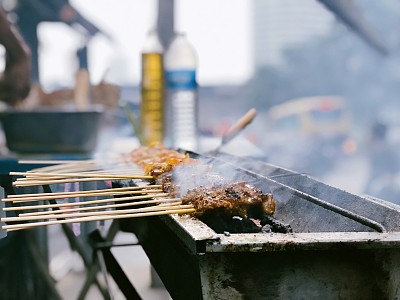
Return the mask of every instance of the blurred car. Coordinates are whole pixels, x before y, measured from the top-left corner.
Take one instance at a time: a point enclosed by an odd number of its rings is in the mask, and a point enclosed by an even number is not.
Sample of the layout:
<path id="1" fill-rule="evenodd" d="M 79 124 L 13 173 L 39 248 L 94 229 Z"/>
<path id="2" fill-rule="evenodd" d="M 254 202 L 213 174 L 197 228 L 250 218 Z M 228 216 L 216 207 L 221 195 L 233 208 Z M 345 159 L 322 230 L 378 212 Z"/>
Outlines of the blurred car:
<path id="1" fill-rule="evenodd" d="M 270 162 L 301 172 L 309 173 L 312 175 L 321 175 L 332 167 L 336 159 L 354 150 L 355 145 L 350 142 L 349 137 L 351 126 L 351 116 L 350 112 L 346 106 L 343 98 L 335 96 L 320 96 L 316 97 L 311 97 L 295 99 L 286 102 L 272 107 L 267 111 L 267 130 L 264 148 L 266 148 Z"/>

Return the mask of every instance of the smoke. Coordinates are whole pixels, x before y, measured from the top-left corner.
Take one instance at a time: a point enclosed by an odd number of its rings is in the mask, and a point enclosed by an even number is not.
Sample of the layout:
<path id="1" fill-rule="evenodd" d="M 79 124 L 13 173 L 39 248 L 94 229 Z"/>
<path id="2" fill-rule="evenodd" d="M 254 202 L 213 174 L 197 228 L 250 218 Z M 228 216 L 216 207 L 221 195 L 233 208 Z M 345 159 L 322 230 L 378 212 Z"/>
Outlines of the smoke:
<path id="1" fill-rule="evenodd" d="M 235 164 L 235 160 L 240 158 L 232 158 L 228 161 L 211 158 L 201 158 L 192 164 L 180 165 L 176 167 L 172 175 L 174 184 L 179 187 L 180 197 L 189 191 L 201 186 L 204 187 L 227 185 L 243 181 L 260 189 L 265 193 L 270 193 L 271 190 L 266 181 L 262 181 L 252 174 L 245 170 L 238 167 L 238 164 Z"/>

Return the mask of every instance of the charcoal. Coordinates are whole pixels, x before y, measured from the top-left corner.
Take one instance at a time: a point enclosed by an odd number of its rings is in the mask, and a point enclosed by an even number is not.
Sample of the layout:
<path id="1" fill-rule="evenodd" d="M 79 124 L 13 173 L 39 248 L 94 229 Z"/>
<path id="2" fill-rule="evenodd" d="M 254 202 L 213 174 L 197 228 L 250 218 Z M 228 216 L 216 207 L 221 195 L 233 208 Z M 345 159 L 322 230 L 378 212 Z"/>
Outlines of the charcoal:
<path id="1" fill-rule="evenodd" d="M 273 217 L 269 215 L 265 215 L 260 219 L 260 223 L 262 226 L 269 225 L 270 227 L 272 232 L 283 233 L 289 233 L 293 232 L 293 231 L 290 225 L 282 223 Z"/>

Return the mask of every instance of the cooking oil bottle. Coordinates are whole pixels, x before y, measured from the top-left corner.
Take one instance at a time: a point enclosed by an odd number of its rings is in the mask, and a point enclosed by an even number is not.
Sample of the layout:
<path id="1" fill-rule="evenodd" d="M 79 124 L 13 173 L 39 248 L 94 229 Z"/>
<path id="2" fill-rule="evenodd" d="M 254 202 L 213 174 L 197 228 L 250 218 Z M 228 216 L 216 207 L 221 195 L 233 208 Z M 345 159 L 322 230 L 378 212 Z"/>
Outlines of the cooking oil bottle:
<path id="1" fill-rule="evenodd" d="M 145 146 L 155 142 L 163 142 L 164 134 L 164 99 L 165 95 L 164 88 L 163 48 L 160 42 L 156 31 L 152 30 L 148 34 L 142 50 L 142 74 L 141 88 L 140 125 L 142 142 Z"/>
<path id="2" fill-rule="evenodd" d="M 196 52 L 183 33 L 177 33 L 174 37 L 165 53 L 164 62 L 167 94 L 166 103 L 166 133 L 164 141 L 167 146 L 175 148 L 181 148 L 189 150 L 197 150 L 198 146 L 198 114 L 197 87 L 196 75 L 197 63 L 197 57 Z"/>

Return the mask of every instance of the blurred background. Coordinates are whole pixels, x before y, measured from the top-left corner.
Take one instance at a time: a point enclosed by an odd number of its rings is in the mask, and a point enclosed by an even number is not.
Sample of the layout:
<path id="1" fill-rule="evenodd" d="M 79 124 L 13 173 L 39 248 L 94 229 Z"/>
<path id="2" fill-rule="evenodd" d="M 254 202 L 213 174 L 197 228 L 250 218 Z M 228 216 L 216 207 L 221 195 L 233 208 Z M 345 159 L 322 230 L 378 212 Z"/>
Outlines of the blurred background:
<path id="1" fill-rule="evenodd" d="M 218 137 L 249 108 L 254 107 L 258 112 L 257 119 L 243 132 L 243 138 L 260 149 L 269 162 L 320 178 L 359 193 L 366 192 L 394 201 L 400 198 L 396 190 L 384 195 L 381 191 L 397 183 L 399 134 L 400 54 L 400 35 L 397 29 L 400 24 L 400 3 L 395 0 L 374 1 L 284 0 L 257 0 L 183 1 L 175 0 L 157 1 L 121 0 L 115 3 L 105 0 L 93 0 L 81 1 L 71 0 L 70 4 L 85 18 L 97 26 L 101 33 L 85 35 L 74 27 L 62 22 L 42 22 L 38 27 L 40 84 L 46 93 L 74 86 L 76 68 L 80 67 L 76 52 L 84 46 L 87 51 L 87 65 L 92 86 L 105 81 L 120 87 L 119 103 L 129 102 L 134 109 L 140 106 L 141 50 L 148 32 L 152 28 L 157 28 L 162 42 L 166 45 L 174 30 L 186 33 L 198 55 L 199 113 L 201 135 Z M 122 135 L 134 134 L 131 127 L 122 117 L 118 132 Z M 3 5 L 9 12 L 12 20 L 16 0 L 2 0 Z"/>
<path id="2" fill-rule="evenodd" d="M 84 66 L 90 74 L 90 85 L 99 87 L 105 82 L 113 88 L 107 90 L 113 102 L 105 103 L 110 113 L 108 121 L 112 128 L 111 132 L 106 130 L 98 146 L 98 152 L 112 146 L 111 140 L 136 136 L 123 107 L 127 102 L 135 113 L 139 112 L 141 97 L 141 51 L 149 30 L 155 27 L 165 47 L 175 31 L 184 32 L 197 52 L 198 60 L 197 71 L 200 133 L 203 138 L 219 141 L 222 134 L 250 108 L 257 108 L 257 118 L 229 145 L 231 152 L 254 156 L 273 164 L 315 177 L 326 183 L 357 194 L 366 194 L 400 204 L 400 45 L 400 1 L 396 0 L 202 0 L 154 0 L 150 1 L 132 0 L 70 0 L 69 4 L 82 16 L 83 23 L 43 21 L 37 27 L 39 75 L 37 79 L 43 93 L 48 95 L 61 90 L 72 90 L 76 82 L 76 71 Z M 11 22 L 18 22 L 17 6 L 19 1 L 34 4 L 35 0 L 1 0 Z M 64 290 L 72 292 L 76 281 L 64 282 Z M 65 248 L 64 244 L 58 243 L 52 247 Z M 51 240 L 55 240 L 59 233 L 55 230 Z M 6 142 L 0 136 L 0 147 Z M 4 67 L 4 61 L 0 59 L 0 69 Z M 123 253 L 120 257 L 129 257 L 130 253 Z M 129 145 L 124 152 L 132 150 Z M 169 297 L 164 293 L 161 299 Z M 146 265 L 142 269 L 149 270 Z"/>

